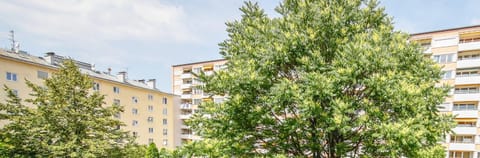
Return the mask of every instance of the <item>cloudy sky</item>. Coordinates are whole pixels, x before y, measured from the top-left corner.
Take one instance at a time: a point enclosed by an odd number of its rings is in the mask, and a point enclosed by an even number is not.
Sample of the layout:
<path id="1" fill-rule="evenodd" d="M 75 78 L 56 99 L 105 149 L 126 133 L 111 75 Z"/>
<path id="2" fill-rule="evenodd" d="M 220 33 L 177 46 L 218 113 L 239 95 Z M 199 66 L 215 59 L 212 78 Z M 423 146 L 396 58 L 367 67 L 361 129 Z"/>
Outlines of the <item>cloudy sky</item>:
<path id="1" fill-rule="evenodd" d="M 20 41 L 21 49 L 25 50 L 34 55 L 41 56 L 46 52 L 51 51 L 83 61 L 95 64 L 98 70 L 105 70 L 110 67 L 114 72 L 127 70 L 131 79 L 142 79 L 157 78 L 157 87 L 164 91 L 171 92 L 171 65 L 221 58 L 217 44 L 226 38 L 224 22 L 239 19 L 241 12 L 237 9 L 243 4 L 243 0 L 75 0 L 65 0 L 61 1 L 53 0 L 0 0 L 0 47 L 9 48 L 8 30 L 15 30 L 16 40 Z M 380 6 L 384 6 L 388 14 L 394 17 L 396 29 L 412 33 L 480 24 L 480 0 L 463 0 L 459 1 L 447 0 L 382 0 Z M 281 0 L 258 0 L 260 5 L 264 8 L 269 15 L 275 16 L 274 7 L 279 4 Z"/>

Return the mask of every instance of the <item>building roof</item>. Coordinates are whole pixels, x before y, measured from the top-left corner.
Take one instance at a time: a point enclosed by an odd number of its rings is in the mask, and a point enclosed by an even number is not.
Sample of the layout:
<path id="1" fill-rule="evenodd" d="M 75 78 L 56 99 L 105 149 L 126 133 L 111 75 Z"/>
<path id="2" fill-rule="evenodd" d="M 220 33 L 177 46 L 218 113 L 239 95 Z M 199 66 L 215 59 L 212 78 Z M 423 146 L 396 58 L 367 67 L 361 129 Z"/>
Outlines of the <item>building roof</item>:
<path id="1" fill-rule="evenodd" d="M 479 27 L 480 29 L 480 25 L 470 25 L 472 26 L 468 26 L 460 27 L 452 28 L 437 30 L 425 32 L 416 33 L 410 34 L 410 36 L 414 36 L 426 34 L 441 32 L 452 31 L 454 30 L 467 29 Z"/>
<path id="2" fill-rule="evenodd" d="M 226 59 L 217 59 L 213 60 L 204 61 L 189 63 L 174 65 L 172 65 L 172 67 L 176 67 L 185 66 L 198 64 L 207 63 L 213 62 L 226 61 Z"/>
<path id="3" fill-rule="evenodd" d="M 111 82 L 115 82 L 117 83 L 144 89 L 158 92 L 172 95 L 176 95 L 175 94 L 169 93 L 164 92 L 159 90 L 160 89 L 153 88 L 142 82 L 134 80 L 129 80 L 127 79 L 124 81 L 115 75 L 111 75 L 111 74 L 105 72 L 95 71 L 86 67 L 82 66 L 84 67 L 79 67 L 79 70 L 83 73 L 88 75 L 94 78 L 111 81 Z M 54 64 L 53 64 L 48 61 L 43 57 L 34 56 L 26 53 L 18 53 L 7 51 L 3 49 L 0 49 L 0 58 L 5 58 L 11 60 L 15 60 L 17 61 L 31 64 L 41 66 L 52 69 L 58 69 L 60 65 Z M 89 64 L 84 62 L 79 61 L 74 61 L 78 63 Z M 65 58 L 65 57 L 60 56 L 60 57 Z"/>

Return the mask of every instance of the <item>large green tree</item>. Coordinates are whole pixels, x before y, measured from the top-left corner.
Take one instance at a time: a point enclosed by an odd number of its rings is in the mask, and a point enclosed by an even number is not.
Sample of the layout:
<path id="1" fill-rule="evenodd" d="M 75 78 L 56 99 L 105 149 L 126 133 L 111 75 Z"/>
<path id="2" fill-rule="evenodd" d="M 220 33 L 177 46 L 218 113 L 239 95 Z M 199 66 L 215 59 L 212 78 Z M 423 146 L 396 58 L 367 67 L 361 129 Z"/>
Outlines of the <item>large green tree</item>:
<path id="1" fill-rule="evenodd" d="M 86 75 L 81 73 L 72 61 L 67 60 L 59 70 L 52 77 L 45 80 L 43 85 L 35 85 L 28 81 L 27 84 L 32 90 L 31 94 L 32 98 L 23 101 L 14 94 L 10 89 L 6 88 L 9 98 L 6 103 L 0 104 L 0 119 L 7 120 L 9 123 L 0 129 L 0 139 L 1 143 L 7 146 L 3 152 L 11 157 L 108 157 L 112 155 L 120 156 L 126 154 L 118 151 L 122 149 L 126 146 L 132 144 L 132 140 L 127 133 L 118 128 L 124 125 L 112 116 L 121 111 L 121 107 L 116 105 L 104 107 L 104 96 L 96 92 L 91 92 L 92 80 Z"/>
<path id="2" fill-rule="evenodd" d="M 202 104 L 202 109 L 191 123 L 194 129 L 204 138 L 221 140 L 227 144 L 224 154 L 245 156 L 282 154 L 287 156 L 332 157 L 376 157 L 383 156 L 398 157 L 402 156 L 419 157 L 431 152 L 440 153 L 431 155 L 443 155 L 438 143 L 453 126 L 452 117 L 440 114 L 435 106 L 442 103 L 448 91 L 447 86 L 437 87 L 441 74 L 440 67 L 424 56 L 419 45 L 408 41 L 408 35 L 394 30 L 391 19 L 375 1 L 369 0 L 285 0 L 275 9 L 279 16 L 271 18 L 255 3 L 248 2 L 240 9 L 243 13 L 241 20 L 227 23 L 228 38 L 220 46 L 221 53 L 228 62 L 226 69 L 211 76 L 199 75 L 206 84 L 204 90 L 212 94 L 227 95 L 227 101 L 219 104 L 210 102 Z"/>

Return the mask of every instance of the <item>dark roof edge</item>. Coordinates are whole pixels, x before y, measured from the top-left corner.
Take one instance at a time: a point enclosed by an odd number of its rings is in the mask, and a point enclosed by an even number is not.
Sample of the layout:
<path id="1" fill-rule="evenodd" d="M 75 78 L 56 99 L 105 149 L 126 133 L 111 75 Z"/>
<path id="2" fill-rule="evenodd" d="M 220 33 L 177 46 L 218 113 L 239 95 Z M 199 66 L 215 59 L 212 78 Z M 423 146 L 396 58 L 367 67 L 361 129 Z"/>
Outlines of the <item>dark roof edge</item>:
<path id="1" fill-rule="evenodd" d="M 480 25 L 472 25 L 470 26 L 458 27 L 454 28 L 444 29 L 432 31 L 424 32 L 422 32 L 410 34 L 410 36 L 414 36 L 419 35 L 433 33 L 440 32 L 449 31 L 461 29 L 466 29 L 471 28 L 480 27 Z"/>
<path id="2" fill-rule="evenodd" d="M 213 60 L 203 61 L 198 62 L 186 63 L 184 64 L 172 65 L 172 67 L 184 66 L 198 64 L 204 63 L 215 62 L 220 61 L 224 61 L 227 59 L 217 59 Z"/>

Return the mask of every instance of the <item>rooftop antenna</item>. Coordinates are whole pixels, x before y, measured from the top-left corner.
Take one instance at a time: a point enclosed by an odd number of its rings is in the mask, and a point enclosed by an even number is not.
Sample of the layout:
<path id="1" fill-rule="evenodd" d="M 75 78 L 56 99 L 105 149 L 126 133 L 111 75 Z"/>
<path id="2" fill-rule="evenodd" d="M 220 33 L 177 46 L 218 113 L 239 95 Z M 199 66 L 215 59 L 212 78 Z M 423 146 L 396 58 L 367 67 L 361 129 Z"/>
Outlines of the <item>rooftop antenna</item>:
<path id="1" fill-rule="evenodd" d="M 11 51 L 14 52 L 18 53 L 19 47 L 19 45 L 15 39 L 14 32 L 14 30 L 10 30 L 10 35 L 11 47 Z"/>

